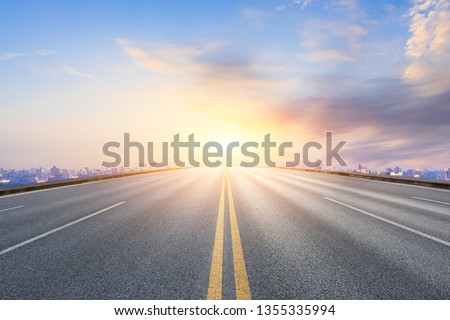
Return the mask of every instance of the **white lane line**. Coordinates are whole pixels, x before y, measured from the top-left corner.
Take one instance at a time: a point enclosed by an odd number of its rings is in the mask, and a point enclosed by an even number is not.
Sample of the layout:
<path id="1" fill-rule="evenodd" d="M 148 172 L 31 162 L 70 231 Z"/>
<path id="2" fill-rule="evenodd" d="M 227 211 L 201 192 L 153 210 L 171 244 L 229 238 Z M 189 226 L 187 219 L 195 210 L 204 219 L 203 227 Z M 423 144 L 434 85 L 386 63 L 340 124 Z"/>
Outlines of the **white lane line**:
<path id="1" fill-rule="evenodd" d="M 400 228 L 421 236 L 428 239 L 442 244 L 448 246 L 446 247 L 450 247 L 450 242 L 443 240 L 433 236 L 414 229 L 408 227 L 398 223 L 385 218 L 380 217 L 376 215 L 363 210 L 359 209 L 347 204 L 338 201 L 327 197 L 322 197 L 325 199 L 330 201 L 341 205 L 374 218 L 390 224 Z"/>
<path id="2" fill-rule="evenodd" d="M 4 250 L 0 251 L 0 256 L 9 252 L 38 240 L 64 229 L 68 227 L 88 219 L 113 208 L 123 204 L 126 201 L 123 201 L 101 210 L 94 213 L 88 215 L 82 218 L 76 220 L 64 225 L 49 231 L 25 241 L 8 248 Z"/>
<path id="3" fill-rule="evenodd" d="M 15 207 L 9 208 L 0 210 L 0 214 L 2 212 L 4 212 L 20 208 L 24 207 L 22 206 L 17 206 Z"/>
<path id="4" fill-rule="evenodd" d="M 441 204 L 450 206 L 450 203 L 444 202 L 428 199 L 417 197 L 414 196 L 412 197 L 411 198 L 420 200 L 425 201 Z"/>

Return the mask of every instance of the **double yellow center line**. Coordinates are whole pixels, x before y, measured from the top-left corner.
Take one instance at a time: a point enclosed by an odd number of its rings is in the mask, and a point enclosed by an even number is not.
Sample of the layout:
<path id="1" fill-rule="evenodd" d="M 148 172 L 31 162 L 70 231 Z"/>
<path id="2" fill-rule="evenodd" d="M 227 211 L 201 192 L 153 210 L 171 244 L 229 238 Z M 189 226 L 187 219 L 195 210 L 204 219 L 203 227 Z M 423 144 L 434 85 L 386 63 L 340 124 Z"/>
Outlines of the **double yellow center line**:
<path id="1" fill-rule="evenodd" d="M 230 224 L 232 248 L 236 294 L 236 299 L 241 300 L 251 300 L 250 288 L 246 268 L 242 246 L 237 219 L 228 171 L 225 169 L 223 176 L 221 190 L 215 236 L 208 289 L 207 300 L 218 300 L 222 299 L 223 258 L 224 244 L 225 188 L 228 196 L 228 209 L 230 217 Z"/>

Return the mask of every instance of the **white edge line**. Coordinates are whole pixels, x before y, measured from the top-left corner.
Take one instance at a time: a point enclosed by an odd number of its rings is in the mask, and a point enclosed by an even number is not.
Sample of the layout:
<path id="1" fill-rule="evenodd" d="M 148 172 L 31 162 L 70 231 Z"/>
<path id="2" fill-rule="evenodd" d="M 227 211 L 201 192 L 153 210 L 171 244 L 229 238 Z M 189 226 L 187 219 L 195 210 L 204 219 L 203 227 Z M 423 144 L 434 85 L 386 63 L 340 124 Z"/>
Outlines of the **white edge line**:
<path id="1" fill-rule="evenodd" d="M 381 180 L 369 179 L 360 177 L 342 176 L 333 174 L 321 173 L 324 175 L 339 177 L 343 177 L 356 180 L 370 182 L 382 183 L 392 185 L 397 185 L 403 187 L 410 187 L 419 188 L 427 190 L 432 191 L 450 192 L 450 190 L 446 189 L 437 188 L 410 184 L 398 182 L 380 181 Z M 297 172 L 314 173 L 314 174 L 317 172 L 308 172 L 297 170 L 286 170 L 285 171 Z M 272 169 L 276 169 L 278 168 L 274 168 Z"/>
<path id="2" fill-rule="evenodd" d="M 364 180 L 368 182 L 372 182 L 386 184 L 403 187 L 407 187 L 418 188 L 427 190 L 431 191 L 444 192 L 448 193 L 450 190 L 432 187 L 417 185 L 399 182 L 380 181 L 380 180 L 362 178 L 345 176 L 341 176 L 339 177 L 344 177 L 361 181 Z M 337 176 L 339 175 L 335 175 L 333 176 Z"/>
<path id="3" fill-rule="evenodd" d="M 17 206 L 15 207 L 9 208 L 0 210 L 0 214 L 2 212 L 4 212 L 20 208 L 25 207 L 23 206 Z"/>
<path id="4" fill-rule="evenodd" d="M 27 240 L 8 248 L 1 251 L 0 252 L 0 256 L 23 246 L 31 243 L 35 241 L 43 238 L 54 233 L 85 220 L 95 216 L 106 211 L 123 204 L 126 201 L 123 201 L 96 212 L 95 212 L 84 217 L 71 222 L 59 227 Z"/>
<path id="5" fill-rule="evenodd" d="M 94 181 L 80 183 L 78 184 L 74 184 L 63 186 L 51 188 L 22 192 L 12 194 L 8 194 L 0 196 L 0 199 L 8 198 L 11 197 L 27 195 L 42 192 L 50 191 L 67 188 L 79 186 L 83 186 L 96 183 L 107 182 L 111 182 L 116 180 L 117 179 L 132 178 L 136 178 L 136 175 L 131 175 L 133 176 L 129 176 L 114 178 L 106 179 Z"/>
<path id="6" fill-rule="evenodd" d="M 90 184 L 104 182 L 109 182 L 113 181 L 117 179 L 134 178 L 135 178 L 139 175 L 133 175 L 129 176 L 114 178 L 100 180 L 88 182 L 78 183 L 80 184 L 74 184 L 58 187 L 44 189 L 31 191 L 21 192 L 20 193 L 8 194 L 0 196 L 0 199 L 8 198 L 11 197 L 27 195 L 35 193 L 50 191 L 55 190 L 72 187 L 88 185 Z M 161 172 L 163 172 L 168 171 L 166 172 L 170 172 L 169 170 L 165 170 Z M 150 177 L 148 177 L 141 180 L 147 179 L 150 179 Z M 153 171 L 157 173 L 157 170 Z"/>
<path id="7" fill-rule="evenodd" d="M 351 209 L 369 216 L 395 226 L 426 238 L 442 244 L 448 246 L 446 247 L 450 247 L 450 242 L 443 240 L 433 236 L 414 229 L 408 227 L 390 220 L 385 218 L 380 217 L 376 215 L 360 209 L 354 207 L 338 201 L 327 197 L 322 197 L 325 199 Z"/>
<path id="8" fill-rule="evenodd" d="M 104 179 L 106 180 L 102 180 L 87 182 L 78 184 L 74 184 L 63 186 L 52 188 L 43 189 L 39 190 L 29 191 L 11 194 L 0 196 L 0 200 L 1 199 L 18 196 L 27 195 L 36 193 L 49 191 L 79 186 L 92 184 L 102 182 L 110 180 L 108 179 Z"/>
<path id="9" fill-rule="evenodd" d="M 429 199 L 417 197 L 414 196 L 412 197 L 411 198 L 419 200 L 431 202 L 441 204 L 450 206 L 450 203 L 443 202 Z"/>

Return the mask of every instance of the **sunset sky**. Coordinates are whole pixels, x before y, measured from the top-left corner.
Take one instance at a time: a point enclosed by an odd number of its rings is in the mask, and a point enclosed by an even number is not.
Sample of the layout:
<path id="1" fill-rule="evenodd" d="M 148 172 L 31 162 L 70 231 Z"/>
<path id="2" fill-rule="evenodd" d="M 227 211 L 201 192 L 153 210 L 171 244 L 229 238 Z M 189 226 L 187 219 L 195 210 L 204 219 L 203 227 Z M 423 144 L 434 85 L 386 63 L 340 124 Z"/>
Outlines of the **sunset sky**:
<path id="1" fill-rule="evenodd" d="M 324 141 L 325 131 L 333 131 L 337 140 L 349 140 L 342 154 L 351 168 L 367 161 L 369 168 L 378 169 L 399 165 L 403 168 L 450 168 L 450 0 L 382 1 L 343 0 L 193 1 L 0 1 L 0 168 L 24 168 L 55 165 L 74 169 L 82 166 L 99 167 L 103 160 L 102 147 L 106 141 L 122 141 L 124 132 L 129 132 L 132 138 L 143 143 L 170 141 L 176 132 L 185 137 L 193 132 L 200 141 L 261 141 L 267 132 L 277 141 L 292 141 L 299 146 L 310 140 Z"/>

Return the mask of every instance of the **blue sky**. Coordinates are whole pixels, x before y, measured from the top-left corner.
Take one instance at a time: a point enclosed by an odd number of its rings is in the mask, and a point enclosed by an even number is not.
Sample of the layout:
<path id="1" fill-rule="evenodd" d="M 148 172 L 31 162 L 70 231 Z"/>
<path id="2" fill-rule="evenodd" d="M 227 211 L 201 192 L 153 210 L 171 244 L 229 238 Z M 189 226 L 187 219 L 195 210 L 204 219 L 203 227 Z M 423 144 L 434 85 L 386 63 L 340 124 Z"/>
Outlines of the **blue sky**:
<path id="1" fill-rule="evenodd" d="M 74 168 L 85 165 L 98 167 L 103 159 L 101 148 L 106 141 L 120 140 L 125 131 L 141 142 L 170 140 L 175 133 L 195 133 L 204 140 L 261 139 L 264 133 L 271 132 L 277 139 L 298 142 L 322 138 L 325 131 L 334 131 L 337 139 L 348 140 L 346 159 L 351 166 L 367 162 L 373 167 L 381 169 L 390 166 L 441 168 L 450 166 L 450 76 L 450 6 L 447 0 L 392 1 L 335 0 L 271 1 L 10 1 L 0 0 L 0 108 L 2 114 L 0 167 L 63 166 Z"/>

